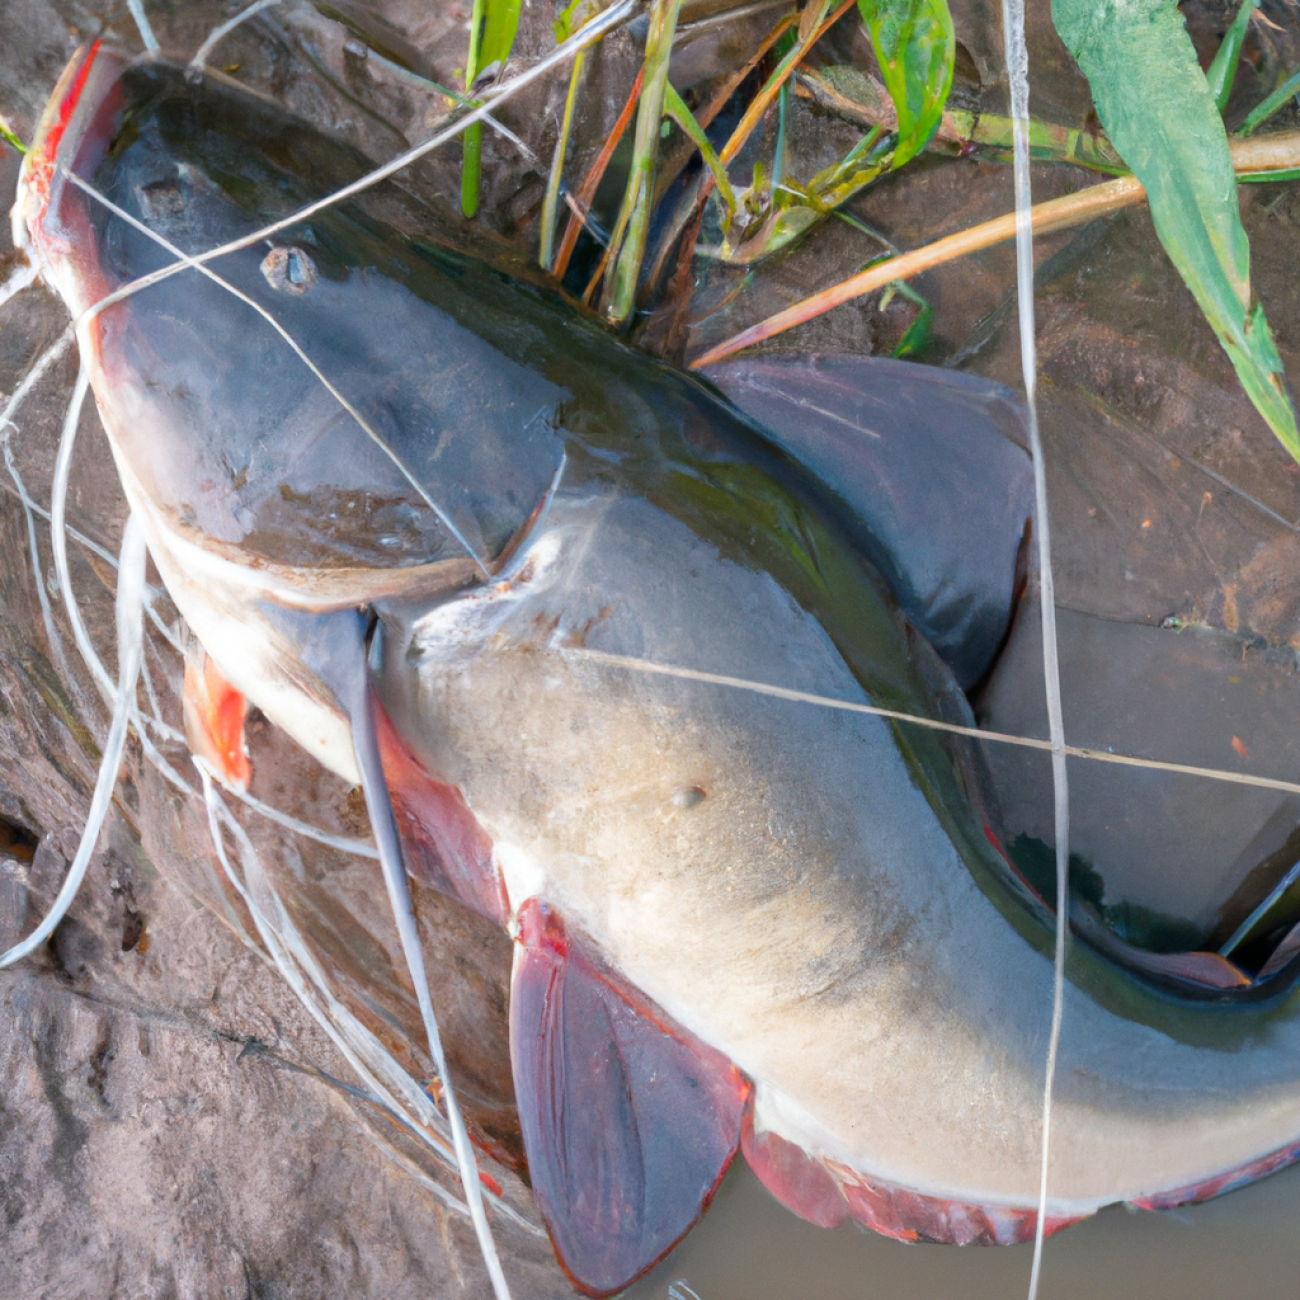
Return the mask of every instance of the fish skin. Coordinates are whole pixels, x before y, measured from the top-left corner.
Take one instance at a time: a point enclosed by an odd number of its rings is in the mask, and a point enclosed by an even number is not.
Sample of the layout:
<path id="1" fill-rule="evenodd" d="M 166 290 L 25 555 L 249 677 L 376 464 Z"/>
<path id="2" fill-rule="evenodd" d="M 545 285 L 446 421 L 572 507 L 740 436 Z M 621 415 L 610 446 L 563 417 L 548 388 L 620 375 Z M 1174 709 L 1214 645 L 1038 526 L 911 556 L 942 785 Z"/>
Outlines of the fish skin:
<path id="1" fill-rule="evenodd" d="M 584 647 L 933 714 L 936 707 L 904 628 L 877 576 L 846 541 L 833 503 L 707 389 L 599 336 L 589 324 L 563 324 L 561 308 L 469 264 L 444 257 L 449 293 L 463 286 L 454 344 L 486 339 L 500 362 L 564 361 L 582 416 L 549 432 L 562 435 L 569 466 L 543 525 L 528 536 L 513 573 L 495 586 L 384 603 L 375 680 L 406 741 L 457 784 L 492 840 L 515 907 L 540 894 L 595 941 L 628 979 L 755 1079 L 758 1123 L 821 1157 L 933 1197 L 1010 1207 L 1035 1201 L 1043 1047 L 1050 1008 L 1047 926 L 985 846 L 943 745 L 874 719 L 663 677 L 637 677 L 580 655 Z M 1050 1213 L 1066 1216 L 1195 1185 L 1286 1147 L 1300 1133 L 1300 1027 L 1294 993 L 1260 1006 L 1189 1006 L 1145 987 L 1086 950 L 1075 949 L 1056 1092 Z M 139 485 L 132 504 L 142 510 L 164 551 L 168 533 L 248 550 L 269 534 L 287 550 L 256 557 L 325 573 L 353 559 L 337 536 L 311 532 L 310 509 L 246 521 L 283 466 L 241 479 L 226 466 L 225 501 L 205 531 L 181 507 L 200 483 L 177 453 L 196 432 L 206 451 L 216 431 L 164 418 L 173 406 L 143 402 L 112 348 L 116 316 L 126 330 L 147 328 L 148 299 L 104 314 L 100 338 L 84 338 L 98 367 L 96 391 L 116 455 Z M 555 461 L 525 459 L 481 496 L 453 507 L 488 553 L 522 525 Z M 48 241 L 43 217 L 27 215 L 50 276 L 75 312 L 94 298 L 99 264 L 75 265 Z M 222 269 L 267 301 L 272 293 L 251 254 Z M 273 664 L 287 654 L 262 627 L 245 628 L 242 648 Z M 241 388 L 219 372 L 207 378 L 238 415 Z M 231 680 L 237 630 L 210 648 Z M 290 680 L 258 680 L 258 697 L 310 689 Z M 232 577 L 232 621 L 256 604 Z M 177 597 L 190 621 L 201 621 L 204 592 Z M 504 325 L 491 309 L 506 298 L 527 308 Z M 682 787 L 706 792 L 687 810 L 671 804 Z M 539 334 L 538 319 L 561 331 L 561 344 Z M 216 568 L 239 564 L 217 545 Z M 219 222 L 188 233 L 209 240 Z"/>
<path id="2" fill-rule="evenodd" d="M 926 1195 L 981 1205 L 1032 1206 L 1035 1196 L 1045 1028 L 1050 1014 L 1050 956 L 1017 932 L 962 859 L 883 723 L 696 682 L 642 676 L 581 657 L 582 647 L 796 686 L 852 701 L 866 696 L 823 629 L 758 573 L 735 574 L 701 537 L 637 501 L 591 503 L 576 496 L 553 505 L 544 548 L 555 553 L 508 603 L 497 597 L 489 636 L 466 609 L 407 610 L 385 633 L 376 680 L 387 708 L 422 758 L 458 787 L 497 847 L 511 897 L 538 893 L 591 936 L 619 969 L 693 1033 L 727 1053 L 757 1084 L 759 1121 L 819 1156 Z M 1067 1217 L 1198 1180 L 1191 1168 L 1229 1170 L 1283 1144 L 1297 1123 L 1294 999 L 1274 1009 L 1193 1012 L 1132 985 L 1103 987 L 1115 971 L 1081 950 L 1075 953 L 1054 1111 L 1051 1213 Z M 1216 1019 L 1261 1042 L 1179 1043 L 1178 1011 L 1212 1032 Z M 747 638 L 726 613 L 739 601 L 766 635 Z M 689 582 L 647 574 L 640 553 L 649 538 L 659 574 L 700 574 Z M 707 797 L 683 813 L 671 801 L 680 788 L 703 788 Z M 690 635 L 665 610 L 664 587 L 679 610 L 691 608 Z M 615 608 L 584 636 L 593 608 Z M 1116 996 L 1131 998 L 1127 1017 L 1112 1010 Z"/>

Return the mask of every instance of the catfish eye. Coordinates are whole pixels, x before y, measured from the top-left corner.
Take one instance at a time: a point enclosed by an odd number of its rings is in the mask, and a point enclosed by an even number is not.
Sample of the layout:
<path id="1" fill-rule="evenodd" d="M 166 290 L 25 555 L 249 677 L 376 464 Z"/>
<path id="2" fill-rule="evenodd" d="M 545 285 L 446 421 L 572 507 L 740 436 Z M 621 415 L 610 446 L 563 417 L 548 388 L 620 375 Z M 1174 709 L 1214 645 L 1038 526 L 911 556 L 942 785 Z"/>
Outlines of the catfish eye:
<path id="1" fill-rule="evenodd" d="M 272 289 L 296 295 L 304 294 L 315 282 L 317 274 L 314 264 L 306 252 L 295 246 L 273 248 L 261 262 L 261 272 Z"/>
<path id="2" fill-rule="evenodd" d="M 137 187 L 136 192 L 143 218 L 148 223 L 154 223 L 183 212 L 185 205 L 185 199 L 180 187 L 174 180 L 162 180 Z"/>

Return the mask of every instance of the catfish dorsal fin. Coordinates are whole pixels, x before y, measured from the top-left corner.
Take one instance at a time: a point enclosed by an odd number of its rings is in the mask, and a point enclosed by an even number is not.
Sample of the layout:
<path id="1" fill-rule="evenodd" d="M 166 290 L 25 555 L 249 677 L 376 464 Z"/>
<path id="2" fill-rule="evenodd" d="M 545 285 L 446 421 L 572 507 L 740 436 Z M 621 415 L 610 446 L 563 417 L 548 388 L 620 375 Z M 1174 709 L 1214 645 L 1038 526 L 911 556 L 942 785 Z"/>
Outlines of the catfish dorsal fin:
<path id="1" fill-rule="evenodd" d="M 533 898 L 521 907 L 511 998 L 511 1054 L 521 1125 L 533 1188 L 562 1267 L 580 1291 L 598 1298 L 619 1292 L 656 1263 L 683 1237 L 706 1209 L 736 1151 L 749 1084 L 729 1060 L 676 1025 L 608 967 L 580 936 L 570 933 L 552 910 Z"/>
<path id="2" fill-rule="evenodd" d="M 1020 546 L 1033 506 L 1033 481 L 1022 410 L 1008 389 L 967 374 L 879 357 L 793 353 L 736 358 L 707 368 L 703 373 L 784 452 L 811 473 L 840 503 L 850 533 L 889 584 L 901 609 L 931 642 L 965 689 L 986 672 L 1005 635 L 1016 595 Z"/>

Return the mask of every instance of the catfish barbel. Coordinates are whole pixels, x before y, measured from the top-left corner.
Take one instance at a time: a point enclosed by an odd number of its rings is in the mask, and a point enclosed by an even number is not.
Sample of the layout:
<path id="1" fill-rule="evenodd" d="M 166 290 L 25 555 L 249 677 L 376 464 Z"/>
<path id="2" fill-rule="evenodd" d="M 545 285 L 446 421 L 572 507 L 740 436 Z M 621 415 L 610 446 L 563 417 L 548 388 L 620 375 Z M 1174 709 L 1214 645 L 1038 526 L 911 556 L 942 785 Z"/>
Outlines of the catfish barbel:
<path id="1" fill-rule="evenodd" d="M 733 397 L 626 347 L 565 302 L 422 235 L 430 213 L 394 187 L 378 188 L 211 262 L 173 273 L 82 317 L 123 285 L 252 232 L 366 171 L 366 161 L 227 81 L 91 50 L 67 70 L 24 167 L 15 228 L 71 311 L 125 492 L 170 592 L 208 658 L 190 677 L 195 743 L 239 779 L 243 696 L 338 774 L 363 783 L 381 850 L 513 934 L 512 1065 L 532 1185 L 564 1269 L 588 1295 L 613 1294 L 671 1249 L 705 1208 L 738 1147 L 776 1197 L 814 1223 L 859 1222 L 907 1240 L 1018 1242 L 1035 1230 L 1044 1045 L 1051 1007 L 1051 913 L 1002 855 L 971 756 L 937 731 L 869 712 L 970 719 L 961 691 L 986 671 L 1005 629 L 1028 496 L 1025 454 L 997 429 L 1000 397 L 957 376 L 919 390 L 884 370 L 926 413 L 861 390 L 862 362 L 759 362 L 717 374 Z M 1293 1159 L 1300 1136 L 1300 1008 L 1289 975 L 1235 993 L 1207 953 L 1145 969 L 1114 944 L 1072 946 L 1055 1094 L 1048 1208 L 1052 1229 L 1116 1201 L 1165 1206 L 1202 1198 Z M 937 479 L 963 446 L 979 517 L 951 520 Z M 961 439 L 932 440 L 944 421 L 964 422 Z M 903 418 L 916 439 L 888 437 Z"/>

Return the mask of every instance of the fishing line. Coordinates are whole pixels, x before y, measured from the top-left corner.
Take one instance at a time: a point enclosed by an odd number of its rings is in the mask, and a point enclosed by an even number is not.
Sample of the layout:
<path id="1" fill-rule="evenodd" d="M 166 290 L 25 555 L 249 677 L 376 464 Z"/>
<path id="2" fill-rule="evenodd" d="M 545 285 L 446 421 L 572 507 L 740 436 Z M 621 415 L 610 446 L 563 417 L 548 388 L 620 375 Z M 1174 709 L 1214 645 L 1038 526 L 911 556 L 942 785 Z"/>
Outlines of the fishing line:
<path id="1" fill-rule="evenodd" d="M 619 0 L 615 4 L 555 49 L 551 54 L 509 81 L 482 93 L 484 102 L 441 132 L 329 195 L 246 236 L 193 256 L 178 253 L 178 261 L 126 284 L 87 309 L 78 322 L 78 326 L 112 305 L 187 268 L 196 268 L 209 261 L 265 240 L 292 226 L 302 223 L 318 213 L 381 182 L 460 134 L 469 126 L 486 119 L 490 111 L 580 52 L 595 44 L 624 23 L 641 0 Z"/>
<path id="2" fill-rule="evenodd" d="M 1005 56 L 1010 85 L 1013 130 L 1017 287 L 1020 349 L 1035 486 L 1044 675 L 1052 764 L 1057 897 L 1052 1009 L 1043 1094 L 1039 1196 L 1028 1300 L 1036 1300 L 1041 1270 L 1042 1248 L 1045 1234 L 1053 1090 L 1063 1015 L 1065 955 L 1068 935 L 1068 877 L 1069 797 L 1062 709 L 1045 463 L 1037 416 L 1032 205 L 1028 132 L 1029 62 L 1025 39 L 1025 0 L 1002 0 Z"/>
<path id="3" fill-rule="evenodd" d="M 365 841 L 336 836 L 300 820 L 273 807 L 227 781 L 203 759 L 196 755 L 192 759 L 202 774 L 220 784 L 225 791 L 245 804 L 253 811 L 282 827 L 321 844 L 355 856 L 378 861 L 379 851 Z"/>
<path id="4" fill-rule="evenodd" d="M 0 969 L 32 953 L 49 938 L 70 907 L 84 878 L 112 798 L 124 752 L 133 697 L 141 659 L 143 624 L 142 614 L 146 555 L 143 532 L 135 516 L 130 517 L 124 530 L 119 568 L 120 578 L 115 602 L 119 661 L 118 697 L 77 852 L 51 909 L 33 932 L 25 939 L 0 955 Z"/>
<path id="5" fill-rule="evenodd" d="M 394 1061 L 386 1068 L 391 1057 L 379 1041 L 330 993 L 322 972 L 287 913 L 280 896 L 266 876 L 252 842 L 216 792 L 208 772 L 198 763 L 211 840 L 222 870 L 248 910 L 271 961 L 305 1009 L 333 1041 L 359 1079 L 385 1109 L 402 1116 L 403 1108 L 376 1074 L 385 1073 L 420 1119 L 414 1124 L 426 1143 L 445 1161 L 449 1156 L 445 1136 L 438 1131 L 442 1121 L 430 1099 Z M 238 845 L 246 879 L 241 880 L 231 867 L 220 828 L 224 825 Z M 365 1063 L 365 1057 L 372 1057 L 380 1066 L 375 1072 Z M 453 1207 L 468 1215 L 468 1207 L 453 1201 Z"/>
<path id="6" fill-rule="evenodd" d="M 472 1180 L 467 1178 L 456 1147 L 454 1123 L 450 1139 L 443 1129 L 449 1126 L 430 1099 L 371 1032 L 330 991 L 325 975 L 289 916 L 282 899 L 266 875 L 249 836 L 217 794 L 206 766 L 196 761 L 203 783 L 212 843 L 228 879 L 244 901 L 273 962 L 304 1007 L 326 1031 L 362 1081 L 400 1121 L 415 1128 L 424 1143 L 445 1162 L 453 1161 L 470 1204 L 459 1202 L 442 1189 L 440 1194 L 451 1207 L 473 1219 L 472 1203 L 477 1198 L 481 1215 L 483 1199 L 535 1236 L 538 1229 L 489 1188 L 484 1187 L 471 1157 Z M 246 877 L 242 883 L 231 869 L 217 819 L 237 842 Z M 446 1100 L 450 1095 L 444 1060 L 438 1074 Z M 391 1093 L 401 1095 L 418 1120 L 409 1119 Z M 385 1076 L 388 1086 L 378 1081 L 377 1074 Z"/>
<path id="7" fill-rule="evenodd" d="M 34 263 L 17 266 L 0 287 L 0 307 L 4 306 L 11 299 L 32 285 L 37 280 L 38 272 Z"/>
<path id="8" fill-rule="evenodd" d="M 88 372 L 83 359 L 65 418 L 59 444 L 51 490 L 50 528 L 55 571 L 77 648 L 114 714 L 123 707 L 135 729 L 145 755 L 176 787 L 193 794 L 192 789 L 157 749 L 141 722 L 135 700 L 135 677 L 129 695 L 123 700 L 118 686 L 109 674 L 90 639 L 78 606 L 72 584 L 67 545 L 66 507 L 72 459 L 80 417 L 89 385 Z M 146 604 L 142 594 L 139 639 L 143 641 L 143 610 Z M 123 580 L 119 575 L 118 596 L 121 600 Z"/>
<path id="9" fill-rule="evenodd" d="M 51 543 L 57 578 L 78 652 L 111 705 L 116 687 L 89 637 L 73 594 L 65 528 L 67 496 L 72 458 L 81 413 L 89 387 L 88 369 L 82 361 L 66 414 L 57 453 L 51 491 Z"/>
<path id="10" fill-rule="evenodd" d="M 1051 741 L 970 727 L 909 713 L 715 673 L 582 648 L 562 645 L 556 648 L 561 655 L 628 670 L 744 690 L 769 697 L 886 719 L 964 737 L 1056 754 L 1057 746 Z M 1061 756 L 1116 765 L 1157 771 L 1300 795 L 1300 783 L 1245 773 L 1203 767 L 1066 744 L 1059 745 Z"/>
<path id="11" fill-rule="evenodd" d="M 207 57 L 225 36 L 258 13 L 280 3 L 282 0 L 255 0 L 249 6 L 224 23 L 213 29 L 200 46 L 189 63 L 189 67 L 199 71 L 204 71 Z"/>
<path id="12" fill-rule="evenodd" d="M 393 824 L 371 806 L 372 827 L 404 953 L 414 982 L 431 1053 L 442 1085 L 458 1170 L 487 1272 L 498 1300 L 510 1300 L 510 1294 L 486 1217 L 477 1163 L 450 1079 L 430 996 L 413 910 Z M 389 456 L 488 577 L 487 569 L 455 527 L 402 466 L 401 462 L 267 311 L 206 267 L 196 264 L 196 269 L 258 312 L 289 344 L 338 402 Z M 83 359 L 65 423 L 55 470 L 53 516 L 62 521 L 76 429 L 89 385 L 88 370 Z M 65 541 L 57 522 L 54 530 L 57 567 L 79 647 L 90 661 L 96 656 L 72 598 Z M 64 172 L 78 187 L 174 255 L 183 256 L 180 251 L 71 173 Z M 365 708 L 352 720 L 354 735 L 360 738 L 370 718 Z M 128 696 L 118 699 L 116 714 L 125 720 L 132 711 Z M 81 881 L 78 875 L 64 906 L 65 910 Z M 373 783 L 362 780 L 370 805 Z M 205 790 L 211 786 L 204 774 Z M 84 313 L 78 325 L 88 320 Z M 358 761 L 364 750 L 358 746 Z M 136 684 L 132 675 L 131 695 Z"/>
<path id="13" fill-rule="evenodd" d="M 187 66 L 199 72 L 207 71 L 206 60 L 216 46 L 233 30 L 262 11 L 280 4 L 283 0 L 256 0 L 253 4 L 213 30 L 200 46 Z M 472 101 L 417 74 L 389 59 L 367 45 L 365 49 L 367 61 L 383 67 L 410 84 L 416 85 L 425 91 L 455 100 L 461 105 L 472 106 Z M 524 158 L 535 164 L 539 161 L 533 150 L 517 135 L 494 117 L 488 115 L 482 120 L 500 136 L 516 147 Z"/>
<path id="14" fill-rule="evenodd" d="M 178 652 L 183 652 L 176 631 L 164 622 L 152 603 L 165 593 L 164 589 L 147 587 L 145 610 L 148 618 L 165 642 Z M 103 546 L 71 525 L 64 525 L 68 536 L 80 546 L 100 559 L 113 569 L 117 568 L 117 558 Z M 34 515 L 49 523 L 51 519 L 51 512 L 29 496 L 26 503 Z M 19 493 L 20 502 L 23 496 Z"/>
<path id="15" fill-rule="evenodd" d="M 151 53 L 159 52 L 160 46 L 154 34 L 150 23 L 144 11 L 142 0 L 127 0 L 127 5 L 146 50 Z"/>
<path id="16" fill-rule="evenodd" d="M 288 332 L 269 311 L 209 268 L 194 262 L 195 269 L 260 315 L 280 336 L 326 390 L 353 419 L 362 430 L 386 455 L 443 526 L 466 552 L 485 579 L 490 579 L 490 569 L 448 515 L 433 499 L 397 454 L 345 396 L 337 389 Z M 116 216 L 175 256 L 185 257 L 181 250 L 114 203 L 88 183 L 65 168 L 60 168 L 62 175 Z M 76 326 L 81 329 L 95 313 L 94 307 L 81 314 Z"/>
<path id="17" fill-rule="evenodd" d="M 28 395 L 48 370 L 66 351 L 72 340 L 73 332 L 70 324 L 57 341 L 45 351 L 30 369 L 0 413 L 0 438 L 3 442 L 6 467 L 17 491 L 24 510 L 28 531 L 29 545 L 37 596 L 49 645 L 57 666 L 72 689 L 76 688 L 53 617 L 45 583 L 42 579 L 43 567 L 40 560 L 34 514 L 34 505 L 19 474 L 13 457 L 10 432 L 17 429 L 12 418 Z"/>

